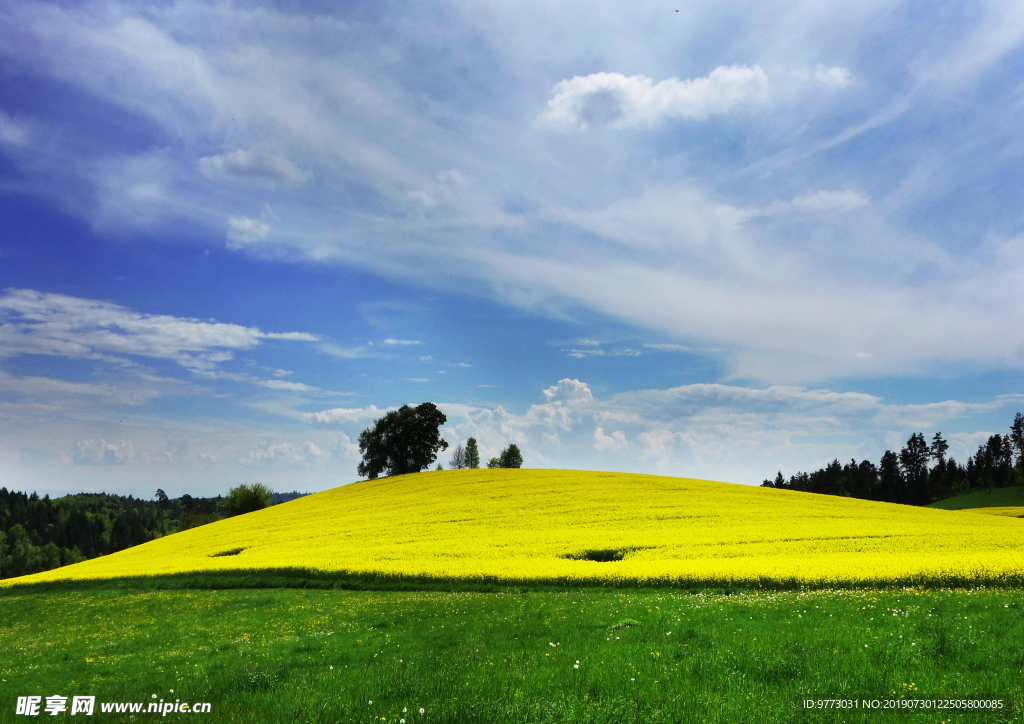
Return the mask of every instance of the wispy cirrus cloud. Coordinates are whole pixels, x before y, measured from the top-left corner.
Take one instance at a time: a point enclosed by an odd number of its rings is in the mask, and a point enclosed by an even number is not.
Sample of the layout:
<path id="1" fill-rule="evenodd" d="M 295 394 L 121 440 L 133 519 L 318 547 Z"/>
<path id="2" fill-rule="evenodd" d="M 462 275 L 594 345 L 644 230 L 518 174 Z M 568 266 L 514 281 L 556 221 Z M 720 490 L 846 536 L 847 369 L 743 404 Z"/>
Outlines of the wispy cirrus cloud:
<path id="1" fill-rule="evenodd" d="M 460 6 L 440 21 L 425 8 L 409 26 L 388 11 L 360 27 L 361 44 L 326 42 L 322 36 L 353 37 L 345 9 L 315 16 L 186 2 L 143 12 L 128 4 L 63 6 L 19 2 L 6 7 L 0 46 L 9 63 L 71 87 L 119 118 L 146 118 L 159 139 L 144 153 L 77 117 L 33 121 L 31 133 L 7 132 L 10 157 L 20 170 L 19 189 L 51 199 L 100 229 L 120 225 L 160 230 L 185 222 L 224 236 L 231 250 L 275 259 L 354 267 L 423 287 L 493 298 L 504 304 L 562 316 L 579 307 L 722 352 L 732 373 L 777 381 L 924 374 L 939 367 L 1018 368 L 1021 338 L 969 323 L 996 315 L 999 330 L 1021 329 L 1014 295 L 1022 270 L 1008 182 L 990 185 L 1000 198 L 987 205 L 960 191 L 978 186 L 974 175 L 1007 179 L 1000 153 L 968 150 L 1013 124 L 1010 84 L 998 66 L 1023 36 L 1019 10 L 1005 3 L 989 5 L 963 26 L 908 38 L 890 8 L 874 3 L 735 17 L 714 2 L 695 5 L 690 19 L 668 16 L 673 30 L 653 38 L 644 22 L 664 10 L 651 5 L 633 13 L 609 3 L 590 15 L 613 22 L 581 22 L 576 9 L 532 6 L 529 14 L 547 17 L 542 34 L 510 12 Z M 996 78 L 978 98 L 968 121 L 950 116 L 949 89 L 966 87 L 989 68 Z M 253 187 L 253 180 L 282 213 L 272 221 L 251 215 Z M 390 66 L 411 42 L 436 50 L 423 65 Z M 480 59 L 471 78 L 445 65 L 450 48 Z M 899 123 L 899 149 L 865 133 Z M 901 193 L 927 161 L 934 169 L 916 194 Z M 998 266 L 983 259 L 990 242 L 1008 247 Z M 68 144 L 59 124 L 69 124 L 90 143 Z M 6 109 L 7 126 L 22 128 L 22 116 Z M 730 43 L 707 30 L 730 27 Z M 954 212 L 956 223 L 923 223 Z M 887 335 L 893 321 L 911 334 Z M 665 135 L 673 118 L 686 129 Z M 622 268 L 631 276 L 627 292 L 619 280 Z M 576 50 L 602 47 L 598 59 Z"/>
<path id="2" fill-rule="evenodd" d="M 197 161 L 197 166 L 203 175 L 214 180 L 240 180 L 249 182 L 298 184 L 310 181 L 311 175 L 308 171 L 303 171 L 284 155 L 265 149 L 236 149 L 231 151 L 201 158 Z"/>
<path id="3" fill-rule="evenodd" d="M 220 363 L 231 360 L 236 352 L 255 348 L 264 340 L 318 342 L 319 336 L 301 332 L 272 333 L 228 323 L 137 312 L 110 302 L 28 290 L 8 290 L 0 299 L 0 358 L 24 354 L 35 354 L 101 360 L 121 365 L 132 365 L 134 358 L 164 359 L 196 371 L 211 371 Z"/>

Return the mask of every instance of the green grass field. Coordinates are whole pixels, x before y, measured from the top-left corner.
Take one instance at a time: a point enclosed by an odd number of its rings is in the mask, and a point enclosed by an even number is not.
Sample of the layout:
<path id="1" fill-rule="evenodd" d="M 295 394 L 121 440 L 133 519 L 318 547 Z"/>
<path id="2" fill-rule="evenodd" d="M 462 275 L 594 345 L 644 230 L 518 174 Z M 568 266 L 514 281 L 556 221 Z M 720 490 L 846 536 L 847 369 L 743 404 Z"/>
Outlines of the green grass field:
<path id="1" fill-rule="evenodd" d="M 1015 487 L 983 489 L 974 490 L 932 503 L 927 507 L 949 510 L 1015 508 L 1024 507 L 1024 486 L 1013 486 Z M 997 515 L 996 511 L 991 511 Z"/>
<path id="2" fill-rule="evenodd" d="M 94 695 L 98 721 L 153 721 L 166 718 L 232 722 L 615 722 L 702 722 L 963 721 L 1008 722 L 1024 720 L 1024 593 L 1014 590 L 827 591 L 735 594 L 613 589 L 474 593 L 307 590 L 112 590 L 97 585 L 0 594 L 0 721 L 30 721 L 14 714 L 16 696 Z M 1001 700 L 1002 710 L 908 709 L 837 711 L 802 708 L 805 698 L 903 702 L 918 699 Z M 158 702 L 210 702 L 210 714 L 101 714 L 102 702 Z"/>

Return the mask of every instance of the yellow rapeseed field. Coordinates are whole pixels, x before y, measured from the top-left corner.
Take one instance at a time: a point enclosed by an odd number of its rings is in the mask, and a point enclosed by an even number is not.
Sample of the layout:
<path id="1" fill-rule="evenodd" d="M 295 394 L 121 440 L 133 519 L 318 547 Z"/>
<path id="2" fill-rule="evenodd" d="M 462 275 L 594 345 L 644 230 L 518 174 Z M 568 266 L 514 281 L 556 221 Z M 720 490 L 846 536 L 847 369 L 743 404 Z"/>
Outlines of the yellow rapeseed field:
<path id="1" fill-rule="evenodd" d="M 303 575 L 350 575 L 477 582 L 554 584 L 807 586 L 1024 584 L 1024 520 L 965 511 L 938 510 L 689 479 L 614 473 L 550 470 L 469 470 L 424 473 L 355 483 L 250 514 L 179 533 L 105 557 L 7 582 L 0 585 L 73 579 L 102 579 L 210 572 L 294 571 Z M 622 558 L 604 562 L 589 558 Z"/>

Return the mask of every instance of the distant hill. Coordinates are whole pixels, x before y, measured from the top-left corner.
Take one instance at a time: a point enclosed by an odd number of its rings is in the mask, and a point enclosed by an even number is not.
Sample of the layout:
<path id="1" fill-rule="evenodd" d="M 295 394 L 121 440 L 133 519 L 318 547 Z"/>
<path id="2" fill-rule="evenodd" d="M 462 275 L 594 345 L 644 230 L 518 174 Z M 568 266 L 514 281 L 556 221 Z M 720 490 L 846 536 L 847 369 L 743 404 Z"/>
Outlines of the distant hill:
<path id="1" fill-rule="evenodd" d="M 300 493 L 295 491 L 287 493 L 272 493 L 272 501 L 275 505 L 280 503 L 287 502 L 309 495 L 311 493 Z"/>
<path id="2" fill-rule="evenodd" d="M 932 503 L 929 507 L 947 510 L 963 510 L 970 509 L 988 514 L 1015 517 L 1024 517 L 1024 486 L 1014 486 L 1010 487 L 972 490 Z"/>
<path id="3" fill-rule="evenodd" d="M 311 577 L 372 587 L 408 582 L 435 585 L 634 585 L 788 587 L 810 586 L 1023 584 L 1024 580 L 1024 520 L 688 479 L 627 474 L 554 470 L 464 470 L 425 473 L 358 482 L 155 540 L 115 554 L 31 576 L 0 583 L 166 576 L 243 576 L 259 585 L 259 577 Z"/>

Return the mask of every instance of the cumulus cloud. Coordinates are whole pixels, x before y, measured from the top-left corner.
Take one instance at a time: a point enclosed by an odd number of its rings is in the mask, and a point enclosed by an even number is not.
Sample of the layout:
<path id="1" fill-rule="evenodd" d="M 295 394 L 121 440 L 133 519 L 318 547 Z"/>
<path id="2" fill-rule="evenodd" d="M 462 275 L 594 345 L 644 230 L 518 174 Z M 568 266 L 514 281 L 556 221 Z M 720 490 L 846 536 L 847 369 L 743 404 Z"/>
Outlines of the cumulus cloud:
<path id="1" fill-rule="evenodd" d="M 541 391 L 540 399 L 519 414 L 503 408 L 460 403 L 436 403 L 449 419 L 441 434 L 450 442 L 476 437 L 484 457 L 495 455 L 511 441 L 522 447 L 528 467 L 554 466 L 661 473 L 757 484 L 780 468 L 790 473 L 823 465 L 836 457 L 877 460 L 886 448 L 900 448 L 911 432 L 945 430 L 958 460 L 975 451 L 977 437 L 958 435 L 948 427 L 1021 404 L 1024 396 L 977 402 L 950 400 L 927 404 L 891 404 L 872 394 L 788 386 L 751 387 L 725 384 L 692 384 L 663 389 L 639 389 L 597 397 L 585 381 L 568 377 Z M 302 415 L 304 422 L 355 435 L 387 410 L 371 406 L 364 408 L 336 408 Z"/>
<path id="2" fill-rule="evenodd" d="M 617 73 L 602 72 L 561 81 L 554 88 L 546 110 L 537 116 L 535 124 L 563 131 L 585 130 L 592 125 L 607 125 L 613 128 L 626 128 L 651 126 L 665 119 L 686 119 L 703 120 L 712 115 L 725 114 L 743 104 L 766 101 L 768 94 L 768 78 L 759 66 L 719 66 L 706 77 L 688 80 L 671 78 L 655 83 L 644 75 L 627 76 Z"/>
<path id="3" fill-rule="evenodd" d="M 565 378 L 559 381 L 554 385 L 542 391 L 543 398 L 547 403 L 564 404 L 579 404 L 593 401 L 593 395 L 587 384 L 576 379 Z"/>
<path id="4" fill-rule="evenodd" d="M 85 465 L 122 465 L 132 460 L 134 456 L 134 451 L 132 443 L 126 440 L 111 442 L 101 439 L 80 441 L 75 444 L 72 459 L 76 464 Z"/>
<path id="5" fill-rule="evenodd" d="M 121 365 L 131 365 L 132 356 L 171 360 L 185 367 L 198 371 L 214 369 L 218 364 L 232 359 L 235 352 L 256 348 L 265 338 L 298 341 L 317 341 L 318 337 L 305 333 L 267 333 L 253 327 L 188 318 L 140 313 L 114 303 L 28 290 L 8 290 L 0 299 L 0 358 L 23 354 L 36 354 L 102 360 Z"/>
<path id="6" fill-rule="evenodd" d="M 520 415 L 500 409 L 442 407 L 446 413 L 463 421 L 450 423 L 462 438 L 472 434 L 498 448 L 502 438 L 521 444 L 529 466 L 542 466 L 556 459 L 568 466 L 597 467 L 709 477 L 756 484 L 780 466 L 793 471 L 826 464 L 833 458 L 866 457 L 876 461 L 886 447 L 900 447 L 911 432 L 940 430 L 945 425 L 1005 408 L 1021 400 L 997 399 L 985 402 L 946 401 L 927 404 L 888 404 L 875 395 L 786 386 L 757 388 L 720 384 L 694 384 L 665 389 L 637 390 L 596 398 L 586 382 L 566 378 L 542 392 L 541 401 Z M 953 452 L 961 458 L 974 449 L 954 436 L 958 446 Z M 587 455 L 590 450 L 606 456 L 600 465 Z"/>
<path id="7" fill-rule="evenodd" d="M 628 444 L 626 440 L 625 435 L 622 431 L 614 431 L 610 435 L 606 435 L 603 427 L 597 427 L 594 433 L 594 448 L 600 452 L 608 450 L 623 451 L 628 448 Z"/>
<path id="8" fill-rule="evenodd" d="M 304 183 L 311 178 L 311 173 L 300 169 L 284 155 L 262 149 L 237 149 L 226 153 L 200 158 L 196 163 L 203 176 L 217 180 L 233 178 L 248 181 L 294 184 Z"/>
<path id="9" fill-rule="evenodd" d="M 257 242 L 265 240 L 271 232 L 271 228 L 266 222 L 246 217 L 239 217 L 231 216 L 228 221 L 227 242 L 226 247 L 232 250 L 242 249 Z"/>
<path id="10" fill-rule="evenodd" d="M 238 462 L 243 465 L 281 463 L 293 465 L 305 465 L 322 462 L 331 457 L 331 452 L 322 449 L 312 442 L 297 444 L 283 442 L 249 450 L 247 454 L 239 458 Z"/>

